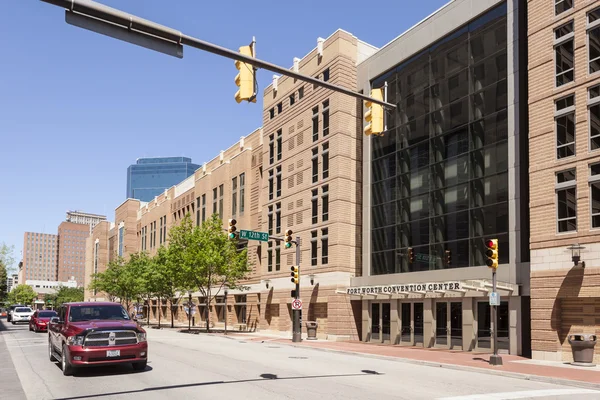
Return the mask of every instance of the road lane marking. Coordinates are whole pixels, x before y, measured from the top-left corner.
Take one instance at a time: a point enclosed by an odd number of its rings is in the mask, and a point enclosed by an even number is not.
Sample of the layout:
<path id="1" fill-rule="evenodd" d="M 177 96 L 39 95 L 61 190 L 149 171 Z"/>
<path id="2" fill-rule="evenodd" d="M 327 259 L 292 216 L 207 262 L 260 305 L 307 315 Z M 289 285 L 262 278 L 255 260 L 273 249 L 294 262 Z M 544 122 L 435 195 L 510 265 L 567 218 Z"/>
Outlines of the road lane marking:
<path id="1" fill-rule="evenodd" d="M 586 394 L 600 394 L 600 391 L 588 389 L 582 389 L 574 388 L 572 389 L 551 389 L 541 390 L 519 391 L 515 392 L 493 393 L 480 394 L 449 397 L 438 398 L 437 400 L 503 400 L 526 399 L 538 397 L 567 395 Z"/>

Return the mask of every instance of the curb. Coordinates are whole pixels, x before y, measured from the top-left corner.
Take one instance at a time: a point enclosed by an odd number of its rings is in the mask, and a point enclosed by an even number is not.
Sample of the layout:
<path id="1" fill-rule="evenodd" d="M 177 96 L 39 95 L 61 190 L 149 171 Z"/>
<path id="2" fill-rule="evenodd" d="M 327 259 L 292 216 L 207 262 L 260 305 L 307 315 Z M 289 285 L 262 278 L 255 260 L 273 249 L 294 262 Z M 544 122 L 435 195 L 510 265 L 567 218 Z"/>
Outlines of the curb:
<path id="1" fill-rule="evenodd" d="M 488 369 L 459 365 L 397 357 L 372 354 L 345 350 L 341 350 L 308 346 L 292 344 L 291 343 L 277 342 L 280 344 L 291 347 L 317 350 L 318 351 L 359 356 L 369 358 L 400 362 L 419 365 L 457 370 L 471 372 L 481 373 L 532 381 L 591 389 L 600 390 L 600 383 L 597 384 L 588 382 L 565 379 L 536 375 L 527 374 L 505 371 Z"/>

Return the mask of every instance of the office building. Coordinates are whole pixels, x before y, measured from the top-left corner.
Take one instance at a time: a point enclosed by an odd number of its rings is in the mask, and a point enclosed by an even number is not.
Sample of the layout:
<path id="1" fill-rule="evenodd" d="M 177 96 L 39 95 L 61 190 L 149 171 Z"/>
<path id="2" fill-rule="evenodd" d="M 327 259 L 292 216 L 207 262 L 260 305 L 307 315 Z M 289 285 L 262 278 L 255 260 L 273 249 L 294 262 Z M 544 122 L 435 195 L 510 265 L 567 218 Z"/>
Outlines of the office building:
<path id="1" fill-rule="evenodd" d="M 89 225 L 90 229 L 100 222 L 106 220 L 106 216 L 102 215 L 93 214 L 87 213 L 80 211 L 67 211 L 66 217 L 66 221 L 71 223 Z"/>
<path id="2" fill-rule="evenodd" d="M 55 281 L 57 274 L 58 250 L 58 236 L 54 234 L 50 234 L 29 232 L 24 232 L 23 256 L 22 265 L 20 268 L 19 281 L 24 282 L 27 280 L 38 280 Z"/>
<path id="3" fill-rule="evenodd" d="M 86 239 L 90 234 L 90 230 L 93 223 L 86 224 L 63 221 L 58 228 L 58 251 L 57 274 L 57 281 L 64 282 L 73 277 L 82 287 L 84 282 Z"/>
<path id="4" fill-rule="evenodd" d="M 154 158 L 140 158 L 136 160 L 136 164 L 130 165 L 127 170 L 127 198 L 137 199 L 144 202 L 148 202 L 152 200 L 167 189 L 179 183 L 194 173 L 199 166 L 192 163 L 192 159 L 185 157 L 158 157 Z"/>
<path id="5" fill-rule="evenodd" d="M 532 356 L 536 359 L 567 362 L 573 361 L 569 335 L 580 333 L 600 334 L 600 326 L 600 230 L 600 3 L 593 1 L 533 0 L 528 2 L 529 82 L 529 99 L 531 230 L 531 300 Z M 594 362 L 600 363 L 600 353 L 596 351 Z"/>

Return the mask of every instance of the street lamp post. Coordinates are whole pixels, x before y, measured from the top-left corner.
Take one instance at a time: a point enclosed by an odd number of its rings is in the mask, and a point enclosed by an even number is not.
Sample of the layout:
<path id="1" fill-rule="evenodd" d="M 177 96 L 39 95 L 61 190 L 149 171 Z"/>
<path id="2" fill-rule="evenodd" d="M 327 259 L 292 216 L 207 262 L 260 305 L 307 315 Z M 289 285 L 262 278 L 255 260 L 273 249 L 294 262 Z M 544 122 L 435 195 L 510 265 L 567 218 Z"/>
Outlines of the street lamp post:
<path id="1" fill-rule="evenodd" d="M 228 314 L 227 303 L 228 289 L 226 286 L 224 289 L 225 302 L 224 300 L 225 314 L 225 325 L 224 334 L 227 335 L 227 326 Z"/>
<path id="2" fill-rule="evenodd" d="M 189 301 L 188 304 L 188 331 L 191 331 L 191 323 L 192 305 L 192 291 L 190 290 L 188 290 Z"/>

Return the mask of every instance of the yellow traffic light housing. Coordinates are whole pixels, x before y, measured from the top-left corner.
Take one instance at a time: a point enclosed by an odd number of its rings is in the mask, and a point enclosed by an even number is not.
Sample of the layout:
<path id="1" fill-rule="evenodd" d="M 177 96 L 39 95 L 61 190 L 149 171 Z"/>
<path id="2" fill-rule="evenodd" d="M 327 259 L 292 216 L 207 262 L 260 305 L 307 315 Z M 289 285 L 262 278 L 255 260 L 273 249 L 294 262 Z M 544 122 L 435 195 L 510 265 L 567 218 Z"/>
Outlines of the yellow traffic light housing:
<path id="1" fill-rule="evenodd" d="M 295 284 L 299 284 L 299 266 L 292 266 L 291 269 L 291 273 L 292 279 L 291 277 L 291 282 Z"/>
<path id="2" fill-rule="evenodd" d="M 491 268 L 496 269 L 498 268 L 498 258 L 499 260 L 498 251 L 498 239 L 490 239 L 486 241 L 486 246 L 487 248 L 485 252 L 487 258 L 486 261 L 486 265 Z"/>
<path id="3" fill-rule="evenodd" d="M 234 239 L 236 236 L 236 229 L 237 231 L 236 225 L 237 221 L 234 219 L 229 219 L 229 227 L 228 229 L 229 235 L 228 235 L 230 239 Z"/>
<path id="4" fill-rule="evenodd" d="M 367 110 L 365 114 L 365 118 L 367 125 L 364 129 L 364 133 L 366 136 L 375 135 L 382 135 L 384 128 L 384 113 L 383 106 L 379 104 L 374 103 L 370 101 L 365 101 L 365 106 Z M 377 100 L 383 101 L 383 88 L 376 89 L 372 89 L 370 97 Z"/>
<path id="5" fill-rule="evenodd" d="M 236 76 L 235 81 L 236 84 L 239 88 L 235 95 L 235 100 L 239 103 L 244 100 L 250 102 L 256 102 L 255 89 L 255 70 L 253 65 L 236 60 L 235 65 L 239 72 Z M 251 57 L 255 57 L 254 52 L 254 45 L 249 45 L 247 46 L 243 46 L 239 48 L 239 52 L 244 55 Z"/>
<path id="6" fill-rule="evenodd" d="M 408 250 L 408 259 L 409 263 L 413 264 L 415 260 L 415 256 L 414 251 L 412 247 L 409 247 Z"/>
<path id="7" fill-rule="evenodd" d="M 285 235 L 284 240 L 285 244 L 285 248 L 290 248 L 292 245 L 292 237 L 293 231 L 290 229 L 289 229 L 285 231 Z"/>

